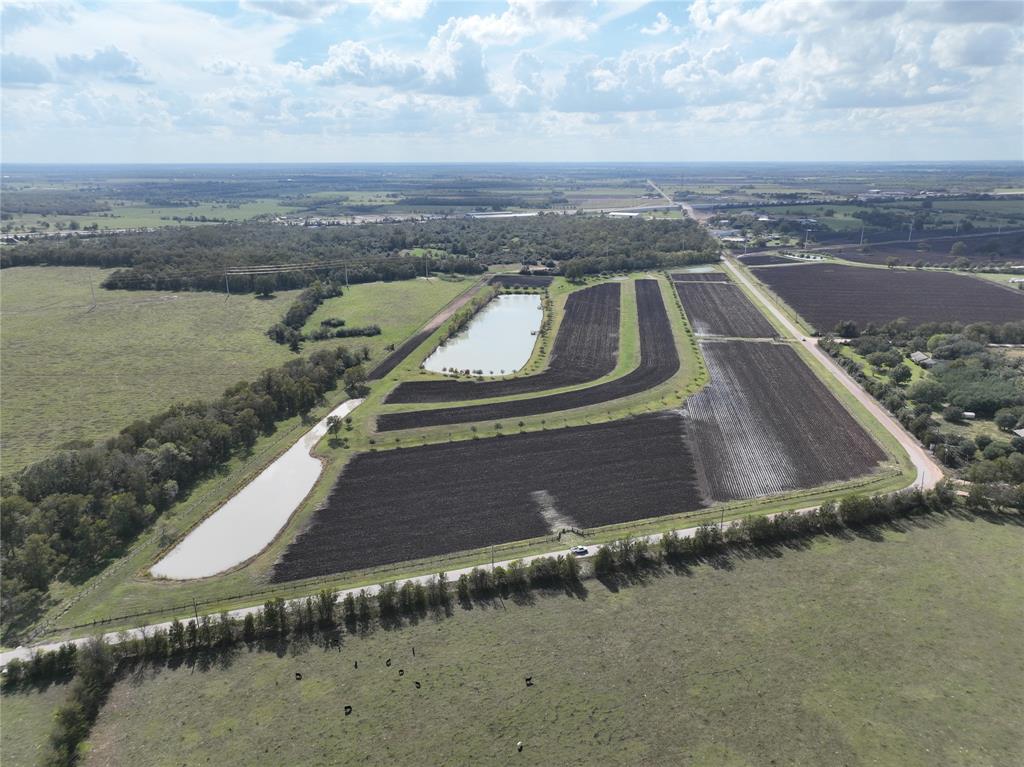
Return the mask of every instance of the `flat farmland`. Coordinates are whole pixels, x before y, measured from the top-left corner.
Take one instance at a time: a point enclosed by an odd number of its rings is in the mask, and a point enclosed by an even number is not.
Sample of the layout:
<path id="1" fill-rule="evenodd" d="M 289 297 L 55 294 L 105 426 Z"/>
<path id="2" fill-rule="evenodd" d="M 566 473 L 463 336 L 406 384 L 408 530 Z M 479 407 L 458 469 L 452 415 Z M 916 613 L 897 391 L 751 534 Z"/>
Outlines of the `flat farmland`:
<path id="1" fill-rule="evenodd" d="M 695 272 L 673 273 L 670 276 L 673 282 L 729 282 L 728 276 L 723 272 L 712 271 L 710 272 Z"/>
<path id="2" fill-rule="evenodd" d="M 788 345 L 730 341 L 701 343 L 711 383 L 687 401 L 683 409 L 688 423 L 686 429 L 703 491 L 716 502 L 759 497 L 851 479 L 871 472 L 887 456 Z"/>
<path id="3" fill-rule="evenodd" d="M 265 330 L 280 319 L 297 292 L 280 292 L 274 300 L 260 300 L 251 295 L 230 297 L 214 293 L 110 291 L 98 287 L 108 272 L 89 267 L 18 267 L 3 270 L 0 348 L 0 422 L 4 474 L 38 460 L 69 440 L 97 440 L 114 434 L 134 420 L 149 417 L 179 401 L 217 396 L 237 381 L 252 379 L 265 368 L 278 366 L 294 356 L 286 347 L 273 343 L 265 336 Z M 95 290 L 96 304 L 93 309 L 90 279 Z"/>
<path id="4" fill-rule="evenodd" d="M 287 549 L 273 570 L 272 581 L 280 582 L 405 561 L 548 535 L 566 526 L 593 527 L 694 510 L 703 506 L 685 439 L 683 419 L 676 413 L 659 413 L 596 425 L 361 454 L 351 459 L 322 509 L 316 510 L 310 526 Z"/>
<path id="5" fill-rule="evenodd" d="M 1024 292 L 1012 290 L 966 276 L 945 272 L 909 271 L 861 268 L 834 264 L 815 264 L 789 268 L 761 268 L 755 270 L 756 277 L 767 285 L 820 332 L 831 331 L 839 322 L 851 320 L 862 326 L 868 322 L 881 323 L 904 318 L 915 324 L 953 320 L 963 322 L 1007 322 L 1024 317 Z"/>
<path id="6" fill-rule="evenodd" d="M 961 257 L 966 258 L 974 265 L 980 266 L 1007 262 L 1024 263 L 1024 233 L 1002 235 L 996 234 L 958 238 L 954 237 L 916 242 L 905 242 L 868 246 L 863 249 L 854 247 L 835 253 L 845 259 L 861 263 L 886 264 L 894 257 L 901 265 L 912 265 L 919 262 L 937 265 L 950 265 Z M 963 243 L 963 252 L 955 254 L 951 251 L 956 243 Z"/>
<path id="7" fill-rule="evenodd" d="M 636 765 L 974 767 L 1007 767 L 1024 763 L 1020 724 L 1024 717 L 1024 669 L 1021 664 L 1024 528 L 1007 516 L 1002 524 L 966 517 L 931 518 L 842 538 L 821 537 L 802 545 L 729 560 L 726 566 L 702 566 L 613 591 L 587 580 L 585 599 L 536 593 L 527 605 L 511 600 L 454 612 L 451 618 L 343 637 L 338 646 L 296 642 L 285 652 L 244 647 L 213 662 L 140 668 L 119 679 L 90 736 L 81 767 L 269 764 L 311 767 L 457 765 Z"/>
<path id="8" fill-rule="evenodd" d="M 799 262 L 793 259 L 770 254 L 760 254 L 756 255 L 746 255 L 737 257 L 740 262 L 747 266 L 784 265 L 798 264 Z"/>
<path id="9" fill-rule="evenodd" d="M 616 367 L 619 345 L 621 283 L 611 281 L 572 293 L 567 297 L 563 318 L 553 345 L 547 369 L 536 375 L 493 381 L 438 380 L 432 381 L 414 381 L 401 384 L 385 398 L 387 403 L 446 402 L 508 396 L 536 392 L 584 383 L 610 374 Z"/>
<path id="10" fill-rule="evenodd" d="M 441 425 L 501 419 L 511 419 L 578 408 L 610 401 L 646 391 L 666 381 L 678 371 L 680 363 L 671 326 L 658 281 L 649 279 L 636 280 L 638 321 L 640 329 L 641 361 L 637 368 L 622 377 L 584 389 L 519 400 L 471 406 L 391 413 L 378 417 L 377 429 L 381 432 Z"/>
<path id="11" fill-rule="evenodd" d="M 696 335 L 748 338 L 769 338 L 777 336 L 777 332 L 764 316 L 750 301 L 735 283 L 696 282 L 676 281 L 674 286 Z"/>

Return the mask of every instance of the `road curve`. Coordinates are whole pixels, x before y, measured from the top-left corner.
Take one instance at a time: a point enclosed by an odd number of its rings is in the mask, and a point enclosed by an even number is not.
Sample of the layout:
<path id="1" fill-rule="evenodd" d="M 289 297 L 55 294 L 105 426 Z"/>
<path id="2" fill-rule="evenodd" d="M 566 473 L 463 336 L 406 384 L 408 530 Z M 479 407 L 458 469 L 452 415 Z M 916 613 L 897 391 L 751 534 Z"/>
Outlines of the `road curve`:
<path id="1" fill-rule="evenodd" d="M 794 341 L 798 342 L 823 364 L 826 370 L 863 405 L 900 444 L 908 454 L 916 470 L 915 486 L 924 489 L 930 489 L 943 479 L 942 469 L 936 461 L 912 435 L 844 370 L 836 364 L 832 358 L 818 347 L 816 339 L 806 337 L 760 288 L 738 267 L 734 257 L 730 255 L 724 257 L 724 266 L 731 276 L 753 293 Z"/>

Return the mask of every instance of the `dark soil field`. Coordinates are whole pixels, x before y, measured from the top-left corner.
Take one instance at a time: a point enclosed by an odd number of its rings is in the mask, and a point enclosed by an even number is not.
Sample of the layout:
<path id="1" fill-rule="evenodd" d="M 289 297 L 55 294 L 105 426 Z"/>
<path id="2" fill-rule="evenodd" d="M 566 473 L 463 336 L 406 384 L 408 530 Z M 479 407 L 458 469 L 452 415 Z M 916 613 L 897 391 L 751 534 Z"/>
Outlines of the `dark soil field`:
<path id="1" fill-rule="evenodd" d="M 457 297 L 446 306 L 416 333 L 394 349 L 391 353 L 373 368 L 367 376 L 368 380 L 380 380 L 394 370 L 410 354 L 421 344 L 456 311 L 467 303 L 487 284 L 482 282 Z"/>
<path id="2" fill-rule="evenodd" d="M 849 479 L 870 472 L 886 455 L 788 345 L 733 341 L 702 343 L 711 383 L 686 402 L 687 431 L 703 491 L 715 501 L 751 498 Z"/>
<path id="3" fill-rule="evenodd" d="M 273 570 L 272 580 L 280 582 L 387 564 L 546 535 L 567 526 L 592 527 L 693 510 L 703 506 L 685 441 L 683 419 L 676 413 L 659 413 L 598 425 L 362 454 L 351 460 L 322 510 L 317 510 L 310 527 L 291 544 Z"/>
<path id="4" fill-rule="evenodd" d="M 747 256 L 739 256 L 738 258 L 744 265 L 751 266 L 775 265 L 784 264 L 794 264 L 801 263 L 792 259 L 774 255 L 749 255 Z"/>
<path id="5" fill-rule="evenodd" d="M 490 281 L 491 284 L 506 287 L 546 288 L 553 281 L 553 277 L 541 275 L 519 275 L 503 274 L 492 277 Z"/>
<path id="6" fill-rule="evenodd" d="M 729 282 L 728 276 L 722 272 L 686 272 L 682 273 L 674 273 L 670 275 L 671 279 L 675 282 Z"/>
<path id="7" fill-rule="evenodd" d="M 680 367 L 671 326 L 658 283 L 654 280 L 638 280 L 636 284 L 641 360 L 638 367 L 623 377 L 584 389 L 527 399 L 465 407 L 391 413 L 378 417 L 377 431 L 389 431 L 477 421 L 512 419 L 588 406 L 617 399 L 648 390 L 671 378 Z"/>
<path id="8" fill-rule="evenodd" d="M 617 364 L 619 337 L 621 286 L 617 281 L 598 285 L 570 294 L 566 302 L 564 316 L 552 348 L 549 366 L 544 372 L 535 375 L 496 381 L 471 381 L 453 380 L 410 382 L 401 384 L 384 400 L 390 403 L 443 402 L 498 397 L 536 392 L 582 383 L 600 378 L 612 372 Z"/>
<path id="9" fill-rule="evenodd" d="M 1010 262 L 1017 264 L 1024 263 L 1024 233 L 1000 235 L 996 234 L 958 239 L 954 237 L 942 239 L 869 246 L 863 249 L 854 247 L 833 253 L 850 261 L 877 264 L 887 264 L 890 258 L 896 258 L 900 265 L 912 265 L 920 262 L 925 265 L 951 265 L 960 257 L 950 253 L 955 243 L 962 242 L 964 246 L 963 257 L 968 259 L 972 265 L 980 266 Z"/>
<path id="10" fill-rule="evenodd" d="M 1024 318 L 1024 293 L 966 276 L 942 272 L 871 269 L 829 264 L 789 268 L 760 268 L 755 274 L 820 332 L 830 331 L 841 321 L 852 320 L 862 327 L 869 322 L 881 323 L 904 318 L 915 324 L 944 321 L 1003 323 Z"/>
<path id="11" fill-rule="evenodd" d="M 763 315 L 734 283 L 698 283 L 676 282 L 675 287 L 695 334 L 747 338 L 768 338 L 777 336 L 776 331 Z"/>

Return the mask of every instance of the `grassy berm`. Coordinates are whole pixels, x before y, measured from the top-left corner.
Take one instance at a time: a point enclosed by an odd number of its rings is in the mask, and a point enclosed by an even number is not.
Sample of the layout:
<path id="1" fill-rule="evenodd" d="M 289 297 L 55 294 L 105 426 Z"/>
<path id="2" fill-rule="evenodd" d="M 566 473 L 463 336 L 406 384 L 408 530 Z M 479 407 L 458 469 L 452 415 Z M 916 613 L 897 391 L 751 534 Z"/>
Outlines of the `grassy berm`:
<path id="1" fill-rule="evenodd" d="M 1024 525 L 944 517 L 842 539 L 819 539 L 802 550 L 786 549 L 658 576 L 613 590 L 590 580 L 586 597 L 542 596 L 530 605 L 507 603 L 455 610 L 454 618 L 344 639 L 340 647 L 247 651 L 209 665 L 140 671 L 118 683 L 93 732 L 85 765 L 278 764 L 331 765 L 507 764 L 914 765 L 1011 765 L 1024 763 L 1024 669 L 1018 644 L 1024 630 Z"/>

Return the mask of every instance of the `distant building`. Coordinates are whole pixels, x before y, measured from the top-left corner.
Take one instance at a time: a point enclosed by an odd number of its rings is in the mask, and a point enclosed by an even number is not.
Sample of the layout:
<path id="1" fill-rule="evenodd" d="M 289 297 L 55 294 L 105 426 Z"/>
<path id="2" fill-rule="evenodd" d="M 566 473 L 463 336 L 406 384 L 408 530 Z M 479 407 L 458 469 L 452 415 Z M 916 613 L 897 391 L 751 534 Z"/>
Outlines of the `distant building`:
<path id="1" fill-rule="evenodd" d="M 919 351 L 915 351 L 910 356 L 910 358 L 913 362 L 922 367 L 931 367 L 935 361 L 929 354 Z"/>

